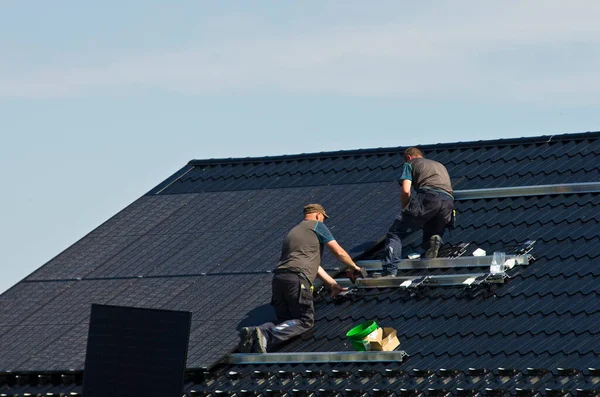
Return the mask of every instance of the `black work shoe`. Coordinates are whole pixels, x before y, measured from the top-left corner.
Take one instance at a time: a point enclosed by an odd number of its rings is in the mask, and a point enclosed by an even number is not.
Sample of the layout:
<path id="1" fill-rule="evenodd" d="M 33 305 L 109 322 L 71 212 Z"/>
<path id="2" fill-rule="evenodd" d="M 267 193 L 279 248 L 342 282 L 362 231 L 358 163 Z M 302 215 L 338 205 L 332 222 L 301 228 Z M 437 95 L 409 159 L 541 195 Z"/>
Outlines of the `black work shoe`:
<path id="1" fill-rule="evenodd" d="M 435 258 L 438 256 L 438 252 L 442 244 L 442 241 L 441 236 L 437 235 L 433 235 L 430 239 L 429 243 L 429 247 L 425 253 L 424 256 L 426 258 Z"/>
<path id="2" fill-rule="evenodd" d="M 253 344 L 252 327 L 242 327 L 239 332 L 240 341 L 238 347 L 238 353 L 250 353 L 252 350 Z"/>
<path id="3" fill-rule="evenodd" d="M 263 334 L 261 330 L 257 327 L 256 327 L 252 329 L 252 339 L 253 345 L 252 352 L 257 353 L 267 353 L 266 339 Z"/>

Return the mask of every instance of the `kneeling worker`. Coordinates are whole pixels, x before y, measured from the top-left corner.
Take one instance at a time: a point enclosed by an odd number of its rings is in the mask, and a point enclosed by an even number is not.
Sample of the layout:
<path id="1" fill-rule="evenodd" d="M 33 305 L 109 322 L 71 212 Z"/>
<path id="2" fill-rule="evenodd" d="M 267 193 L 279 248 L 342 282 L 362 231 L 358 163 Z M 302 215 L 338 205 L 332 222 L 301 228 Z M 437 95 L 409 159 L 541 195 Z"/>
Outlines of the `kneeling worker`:
<path id="1" fill-rule="evenodd" d="M 310 204 L 304 207 L 304 220 L 294 227 L 287 235 L 283 243 L 281 257 L 275 270 L 272 282 L 272 303 L 279 324 L 266 323 L 257 327 L 245 327 L 240 330 L 240 342 L 238 350 L 245 353 L 250 352 L 266 353 L 268 349 L 307 331 L 314 326 L 313 288 L 312 284 L 317 276 L 330 288 L 332 297 L 345 290 L 321 267 L 321 261 L 324 245 L 328 247 L 337 259 L 354 271 L 360 272 L 361 268 L 357 266 L 345 250 L 339 245 L 323 222 L 328 217 L 323 207 L 319 204 Z"/>

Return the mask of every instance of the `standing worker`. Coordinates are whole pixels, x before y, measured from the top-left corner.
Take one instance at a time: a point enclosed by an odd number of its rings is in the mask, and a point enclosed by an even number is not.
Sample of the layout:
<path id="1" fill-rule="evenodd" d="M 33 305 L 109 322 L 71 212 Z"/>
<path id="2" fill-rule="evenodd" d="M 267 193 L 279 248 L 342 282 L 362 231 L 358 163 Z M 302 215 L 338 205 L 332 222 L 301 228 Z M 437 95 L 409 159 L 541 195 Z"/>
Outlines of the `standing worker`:
<path id="1" fill-rule="evenodd" d="M 317 276 L 330 288 L 332 297 L 348 288 L 342 288 L 321 266 L 321 260 L 323 252 L 323 245 L 327 246 L 338 260 L 356 272 L 361 272 L 361 268 L 357 266 L 344 249 L 339 245 L 323 222 L 328 218 L 324 208 L 319 204 L 310 204 L 304 207 L 304 220 L 294 227 L 287 235 L 283 243 L 281 257 L 275 270 L 272 282 L 272 301 L 279 324 L 266 323 L 257 327 L 245 327 L 240 330 L 240 342 L 238 350 L 242 352 L 257 352 L 266 353 L 268 349 L 307 331 L 314 326 L 313 283 Z"/>
<path id="2" fill-rule="evenodd" d="M 414 146 L 405 150 L 403 157 L 405 161 L 400 179 L 402 209 L 389 229 L 386 238 L 386 256 L 383 266 L 383 276 L 392 277 L 396 276 L 402 252 L 402 238 L 423 227 L 422 248 L 426 249 L 425 258 L 435 258 L 442 243 L 442 237 L 447 224 L 451 223 L 454 206 L 453 191 L 449 175 L 445 166 L 438 162 L 424 158 L 422 151 Z M 416 190 L 416 195 L 411 195 L 411 187 Z"/>

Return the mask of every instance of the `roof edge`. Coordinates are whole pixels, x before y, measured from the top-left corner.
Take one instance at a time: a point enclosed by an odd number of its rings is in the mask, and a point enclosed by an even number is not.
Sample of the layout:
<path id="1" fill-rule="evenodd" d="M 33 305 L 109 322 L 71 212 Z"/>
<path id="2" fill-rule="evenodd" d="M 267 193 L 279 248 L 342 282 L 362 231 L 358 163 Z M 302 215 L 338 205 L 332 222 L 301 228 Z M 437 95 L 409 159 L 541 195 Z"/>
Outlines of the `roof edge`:
<path id="1" fill-rule="evenodd" d="M 365 155 L 397 153 L 410 146 L 342 150 L 336 151 L 267 156 L 235 158 L 225 158 L 195 159 L 191 160 L 186 164 L 189 166 L 198 166 L 216 164 L 232 164 L 254 162 L 272 162 L 292 160 L 311 159 L 316 159 L 328 157 L 338 157 L 358 155 Z M 434 150 L 456 149 L 474 147 L 490 147 L 500 145 L 507 145 L 537 143 L 553 142 L 569 140 L 580 140 L 592 138 L 600 138 L 600 131 L 590 131 L 579 133 L 568 133 L 556 135 L 545 135 L 532 137 L 512 138 L 503 138 L 491 140 L 468 141 L 462 142 L 429 144 L 425 145 L 415 145 L 425 151 Z"/>
<path id="2" fill-rule="evenodd" d="M 157 195 L 181 178 L 190 171 L 195 168 L 189 164 L 180 169 L 155 187 L 145 194 L 145 196 L 153 195 Z"/>

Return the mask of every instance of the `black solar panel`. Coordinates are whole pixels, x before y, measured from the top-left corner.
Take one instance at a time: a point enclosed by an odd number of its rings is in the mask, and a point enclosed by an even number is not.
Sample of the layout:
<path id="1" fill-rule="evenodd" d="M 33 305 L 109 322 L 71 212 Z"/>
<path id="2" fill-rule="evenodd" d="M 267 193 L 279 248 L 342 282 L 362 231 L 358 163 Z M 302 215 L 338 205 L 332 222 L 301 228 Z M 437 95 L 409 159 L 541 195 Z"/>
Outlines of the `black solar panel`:
<path id="1" fill-rule="evenodd" d="M 1 326 L 13 326 L 21 323 L 47 305 L 62 294 L 75 283 L 73 282 L 57 282 L 27 283 L 21 282 L 0 296 L 0 318 L 2 319 Z M 3 331 L 0 331 L 1 336 Z"/>
<path id="2" fill-rule="evenodd" d="M 100 268 L 110 262 L 113 257 L 126 249 L 140 237 L 131 234 L 130 236 L 117 236 L 93 237 L 85 238 L 64 251 L 45 265 L 27 277 L 27 281 L 44 280 L 54 280 L 83 278 L 87 276 L 96 269 Z"/>
<path id="3" fill-rule="evenodd" d="M 123 290 L 128 287 L 130 280 L 116 279 L 118 280 L 85 280 L 73 282 L 71 286 L 53 299 L 49 301 L 29 317 L 25 319 L 20 323 L 23 325 L 38 325 L 61 324 L 69 324 L 74 325 L 87 323 L 89 314 L 89 306 L 94 303 L 99 304 L 104 304 L 109 302 L 113 297 L 118 295 Z"/>
<path id="4" fill-rule="evenodd" d="M 174 311 L 144 309 L 116 306 L 92 305 L 83 386 L 85 397 L 125 396 L 140 395 L 150 397 L 180 397 L 183 390 L 183 379 L 187 353 L 191 313 Z"/>

